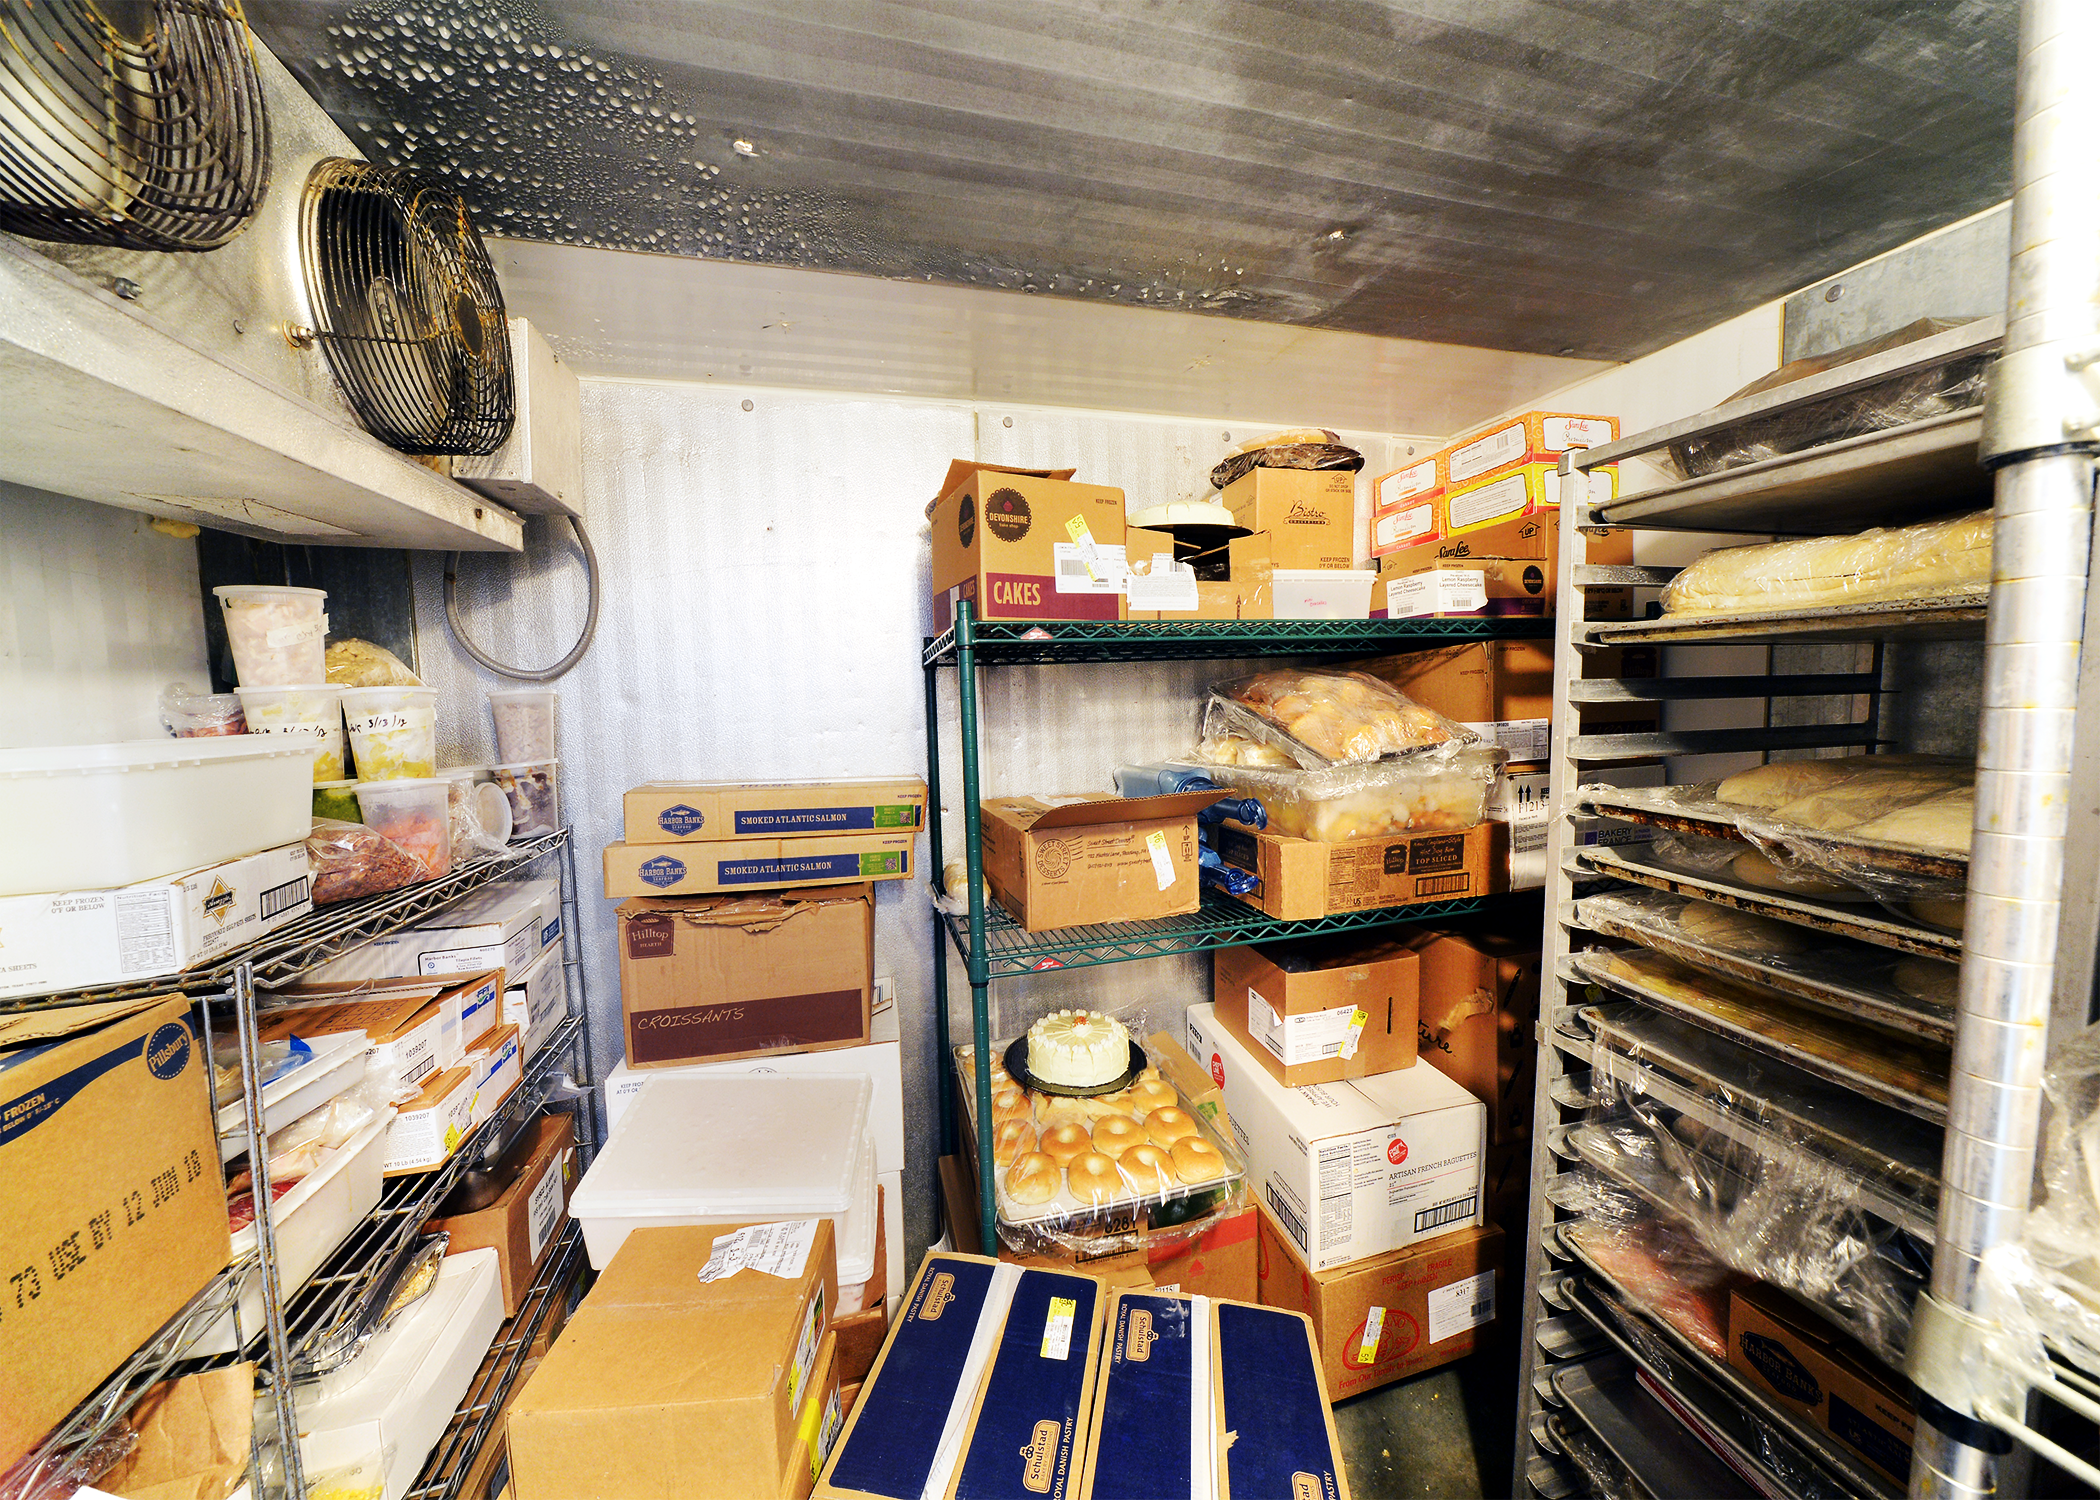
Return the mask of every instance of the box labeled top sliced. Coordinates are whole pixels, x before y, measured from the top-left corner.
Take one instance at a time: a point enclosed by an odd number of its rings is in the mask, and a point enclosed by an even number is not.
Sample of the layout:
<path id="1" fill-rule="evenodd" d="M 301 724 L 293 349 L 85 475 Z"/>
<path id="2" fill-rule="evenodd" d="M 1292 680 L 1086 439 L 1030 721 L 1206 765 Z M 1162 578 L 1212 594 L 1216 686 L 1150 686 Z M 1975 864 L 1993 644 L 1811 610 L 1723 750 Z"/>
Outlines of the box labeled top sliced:
<path id="1" fill-rule="evenodd" d="M 980 620 L 1116 620 L 1122 608 L 1125 506 L 1121 488 L 1072 482 L 1072 469 L 1027 469 L 957 460 L 951 463 L 938 498 L 930 506 L 934 629 L 949 629 L 957 602 L 970 601 Z"/>
<path id="2" fill-rule="evenodd" d="M 623 801 L 625 842 L 633 844 L 790 837 L 920 829 L 925 826 L 926 784 L 917 778 L 879 778 L 871 779 L 748 783 L 658 781 L 628 790 Z"/>

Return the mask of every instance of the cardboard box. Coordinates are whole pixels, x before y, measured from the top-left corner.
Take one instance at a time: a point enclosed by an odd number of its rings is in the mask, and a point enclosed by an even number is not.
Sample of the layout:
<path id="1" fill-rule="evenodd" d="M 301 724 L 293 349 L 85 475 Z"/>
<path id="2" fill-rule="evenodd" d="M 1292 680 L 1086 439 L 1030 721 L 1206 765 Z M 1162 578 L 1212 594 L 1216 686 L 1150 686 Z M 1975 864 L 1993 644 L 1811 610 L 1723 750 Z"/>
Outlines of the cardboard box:
<path id="1" fill-rule="evenodd" d="M 1087 1469 L 1075 1493 L 1082 1500 L 1124 1500 L 1128 1497 L 1199 1495 L 1346 1500 L 1351 1492 L 1311 1326 L 1301 1313 L 1237 1302 L 1122 1291 L 1115 1294 L 1088 1441 Z"/>
<path id="2" fill-rule="evenodd" d="M 567 1017 L 567 990 L 563 951 L 558 944 L 544 951 L 522 974 L 507 973 L 501 1020 L 519 1027 L 524 1036 L 524 1055 L 528 1059 L 535 1054 Z"/>
<path id="3" fill-rule="evenodd" d="M 813 835 L 923 829 L 925 825 L 926 786 L 916 777 L 850 780 L 752 783 L 654 781 L 629 790 L 623 799 L 624 839 L 628 844 L 681 843 L 698 839 L 781 838 Z"/>
<path id="4" fill-rule="evenodd" d="M 996 899 L 1030 932 L 1099 922 L 1136 921 L 1195 912 L 1199 905 L 1197 811 L 1219 798 L 1217 792 L 1191 792 L 1146 798 L 1016 797 L 981 802 L 981 843 L 985 877 Z"/>
<path id="5" fill-rule="evenodd" d="M 1609 465 L 1571 480 L 1563 478 L 1556 463 L 1531 463 L 1470 484 L 1450 486 L 1437 500 L 1439 537 L 1449 541 L 1473 532 L 1559 509 L 1563 500 L 1571 493 L 1584 495 L 1591 505 L 1604 505 L 1616 496 L 1616 465 Z"/>
<path id="6" fill-rule="evenodd" d="M 1353 471 L 1255 468 L 1223 489 L 1219 501 L 1232 513 L 1235 524 L 1268 536 L 1268 552 L 1273 567 L 1288 569 L 1351 569 L 1355 558 L 1355 475 Z"/>
<path id="7" fill-rule="evenodd" d="M 1185 1038 L 1162 1031 L 1146 1036 L 1143 1045 L 1151 1065 L 1159 1069 L 1162 1077 L 1178 1091 L 1185 1109 L 1202 1116 L 1223 1131 L 1230 1127 L 1224 1107 L 1222 1088 L 1206 1069 L 1198 1064 L 1185 1048 Z"/>
<path id="8" fill-rule="evenodd" d="M 429 1076 L 415 1100 L 399 1106 L 388 1131 L 382 1170 L 386 1176 L 394 1176 L 429 1170 L 443 1164 L 474 1127 L 475 1086 L 473 1069 L 460 1065 Z"/>
<path id="9" fill-rule="evenodd" d="M 1416 834 L 1332 843 L 1284 837 L 1228 825 L 1214 831 L 1214 844 L 1225 863 L 1258 875 L 1258 888 L 1240 899 L 1283 921 L 1309 919 L 1345 912 L 1461 898 L 1501 890 L 1506 876 L 1507 825 L 1485 822 L 1463 831 Z"/>
<path id="10" fill-rule="evenodd" d="M 473 1077 L 474 1095 L 470 1116 L 473 1125 L 477 1126 L 493 1116 L 522 1081 L 522 1035 L 516 1026 L 506 1024 L 490 1032 L 463 1060 Z"/>
<path id="11" fill-rule="evenodd" d="M 793 1482 L 807 1397 L 821 1386 L 825 1327 L 837 1297 L 835 1246 L 829 1221 L 816 1219 L 797 1265 L 792 1245 L 772 1264 L 784 1275 L 751 1266 L 710 1281 L 701 1279 L 719 1243 L 750 1228 L 772 1237 L 787 1226 L 719 1226 L 637 1229 L 628 1236 L 516 1402 L 511 1413 L 510 1454 L 516 1500 L 574 1500 L 586 1496 L 619 1495 L 625 1500 L 730 1500 L 807 1490 L 806 1448 L 800 1487 Z"/>
<path id="12" fill-rule="evenodd" d="M 1020 1269 L 979 1257 L 936 1252 L 923 1259 L 900 1316 L 862 1389 L 814 1492 L 823 1499 L 911 1495 L 1069 1495 L 1083 1466 L 1108 1291 L 1094 1278 L 1065 1272 Z M 951 1411 L 962 1417 L 951 1444 L 943 1443 Z"/>
<path id="13" fill-rule="evenodd" d="M 1120 618 L 1127 620 L 1229 620 L 1241 618 L 1248 607 L 1266 608 L 1269 582 L 1275 566 L 1267 533 L 1231 538 L 1227 545 L 1227 577 L 1223 580 L 1199 580 L 1191 566 L 1173 563 L 1173 537 L 1167 532 L 1131 527 L 1126 533 L 1126 578 Z"/>
<path id="14" fill-rule="evenodd" d="M 490 1486 L 500 1466 L 507 1473 L 507 1440 L 509 1416 L 519 1394 L 541 1363 L 541 1355 L 532 1355 L 523 1361 L 510 1391 L 485 1440 L 468 1467 L 466 1477 L 456 1500 L 492 1500 Z M 493 1500 L 500 1500 L 509 1493 L 507 1488 Z"/>
<path id="15" fill-rule="evenodd" d="M 1250 1192 L 1271 1211 L 1315 1271 L 1386 1252 L 1480 1221 L 1485 1112 L 1480 1102 L 1434 1068 L 1412 1068 L 1360 1080 L 1292 1089 L 1283 1085 L 1217 1022 L 1212 1006 L 1201 1003 L 1185 1013 L 1191 1053 L 1222 1081 L 1236 1145 L 1247 1167 Z"/>
<path id="16" fill-rule="evenodd" d="M 1620 431 L 1616 417 L 1532 411 L 1500 420 L 1454 442 L 1437 455 L 1439 485 L 1449 492 L 1519 466 L 1540 465 L 1556 468 L 1561 455 L 1572 450 L 1594 448 L 1617 439 Z M 1614 464 L 1598 472 L 1616 472 Z"/>
<path id="17" fill-rule="evenodd" d="M 1557 609 L 1557 557 L 1562 513 L 1553 509 L 1464 535 L 1388 552 L 1380 560 L 1380 586 L 1432 570 L 1481 572 L 1491 598 L 1473 612 L 1553 615 Z M 1633 588 L 1589 588 L 1584 595 L 1587 620 L 1632 619 L 1634 606 Z M 1630 564 L 1633 560 L 1631 532 L 1621 528 L 1591 532 L 1588 543 L 1588 561 L 1598 564 Z M 1381 592 L 1373 592 L 1373 617 L 1390 606 Z"/>
<path id="18" fill-rule="evenodd" d="M 971 601 L 980 620 L 1113 620 L 1119 618 L 1125 536 L 1125 503 L 1122 489 L 1071 482 L 1072 469 L 1020 469 L 956 459 L 931 509 L 931 581 L 936 632 L 950 628 L 956 602 Z"/>
<path id="19" fill-rule="evenodd" d="M 780 1053 L 863 1046 L 868 1040 L 873 978 L 873 886 L 859 884 L 719 897 L 629 899 L 616 910 L 622 1014 L 628 1063 L 642 1069 Z"/>
<path id="20" fill-rule="evenodd" d="M 1434 650 L 1389 656 L 1351 664 L 1354 669 L 1379 677 L 1419 703 L 1461 723 L 1508 753 L 1512 764 L 1549 759 L 1553 693 L 1553 646 L 1549 641 L 1509 640 L 1455 644 Z M 1587 705 L 1579 709 L 1581 726 L 1592 731 L 1652 731 L 1660 726 L 1657 705 L 1644 703 Z M 1652 652 L 1614 649 L 1583 654 L 1583 675 L 1589 678 L 1652 677 L 1656 661 Z"/>
<path id="21" fill-rule="evenodd" d="M 1214 995 L 1218 1020 L 1283 1084 L 1293 1087 L 1360 1077 L 1414 1065 L 1418 977 L 1416 955 L 1391 939 L 1353 936 L 1221 949 L 1214 956 Z"/>
<path id="22" fill-rule="evenodd" d="M 875 1273 L 858 1288 L 841 1288 L 841 1307 L 859 1295 L 858 1310 L 834 1316 L 829 1325 L 830 1336 L 837 1341 L 838 1376 L 841 1384 L 858 1384 L 872 1367 L 887 1330 L 888 1259 L 887 1204 L 883 1186 L 878 1184 L 877 1238 L 874 1257 Z"/>
<path id="23" fill-rule="evenodd" d="M 918 834 L 899 832 L 689 843 L 670 850 L 661 845 L 610 843 L 602 855 L 607 898 L 691 895 L 911 878 Z"/>
<path id="24" fill-rule="evenodd" d="M 0 1212 L 0 1263 L 11 1269 L 0 1325 L 0 1471 L 29 1448 L 208 1283 L 230 1258 L 230 1240 L 212 1116 L 211 1064 L 191 1023 L 187 997 L 140 998 L 0 1017 Z"/>
<path id="25" fill-rule="evenodd" d="M 1442 486 L 1435 453 L 1427 457 L 1413 460 L 1406 466 L 1380 475 L 1374 480 L 1372 490 L 1372 510 L 1375 518 L 1424 505 Z"/>
<path id="26" fill-rule="evenodd" d="M 317 982 L 478 972 L 501 967 L 519 976 L 549 947 L 560 943 L 562 913 L 559 881 L 547 879 L 489 884 L 452 903 L 413 928 L 376 938 L 313 972 Z"/>
<path id="27" fill-rule="evenodd" d="M 495 1202 L 475 1212 L 430 1221 L 425 1232 L 450 1234 L 449 1255 L 487 1247 L 496 1251 L 505 1317 L 515 1316 L 545 1254 L 568 1219 L 567 1202 L 578 1176 L 574 1122 L 571 1115 L 559 1113 L 542 1115 L 531 1127 L 532 1143 L 520 1174 Z"/>
<path id="28" fill-rule="evenodd" d="M 1731 1292 L 1728 1330 L 1728 1363 L 1768 1397 L 1815 1425 L 1900 1485 L 1908 1483 L 1916 1414 L 1903 1386 L 1857 1343 L 1769 1286 L 1755 1284 Z"/>
<path id="29" fill-rule="evenodd" d="M 258 1019 L 258 1036 L 265 1043 L 299 1038 L 313 1044 L 334 1041 L 363 1041 L 369 1054 L 368 1070 L 393 1071 L 403 1087 L 419 1085 L 447 1065 L 443 1062 L 445 1007 L 439 1002 L 447 987 L 441 984 L 404 982 L 400 989 L 380 991 L 360 1000 L 340 1000 L 341 990 L 322 994 L 290 992 L 290 1003 L 276 1007 L 277 994 L 264 998 L 271 1006 Z"/>
<path id="30" fill-rule="evenodd" d="M 256 1400 L 255 1365 L 246 1363 L 162 1381 L 147 1389 L 126 1417 L 138 1440 L 129 1453 L 92 1485 L 72 1492 L 80 1500 L 107 1495 L 133 1500 L 203 1500 L 240 1493 L 247 1477 Z"/>
<path id="31" fill-rule="evenodd" d="M 1470 1353 L 1499 1313 L 1498 1274 L 1504 1259 L 1504 1235 L 1494 1224 L 1458 1230 L 1403 1249 L 1320 1272 L 1309 1270 L 1295 1245 L 1265 1208 L 1260 1211 L 1260 1303 L 1306 1314 L 1313 1325 L 1326 1387 L 1337 1401 L 1452 1362 Z"/>
<path id="32" fill-rule="evenodd" d="M 0 998 L 147 980 L 173 974 L 251 942 L 312 909 L 306 851 L 301 842 L 178 875 L 121 888 L 0 898 L 0 931 L 5 933 L 5 948 L 0 950 Z"/>
<path id="33" fill-rule="evenodd" d="M 1419 956 L 1421 990 L 1419 1043 L 1422 1057 L 1485 1104 L 1490 1141 L 1501 1145 L 1529 1134 L 1536 1051 L 1533 1029 L 1540 1003 L 1541 953 L 1537 930 L 1515 937 L 1477 920 L 1411 936 L 1408 940 Z"/>
<path id="34" fill-rule="evenodd" d="M 1439 494 L 1430 494 L 1386 513 L 1374 516 L 1370 533 L 1370 554 L 1374 560 L 1391 553 L 1436 541 L 1439 535 L 1437 514 Z"/>

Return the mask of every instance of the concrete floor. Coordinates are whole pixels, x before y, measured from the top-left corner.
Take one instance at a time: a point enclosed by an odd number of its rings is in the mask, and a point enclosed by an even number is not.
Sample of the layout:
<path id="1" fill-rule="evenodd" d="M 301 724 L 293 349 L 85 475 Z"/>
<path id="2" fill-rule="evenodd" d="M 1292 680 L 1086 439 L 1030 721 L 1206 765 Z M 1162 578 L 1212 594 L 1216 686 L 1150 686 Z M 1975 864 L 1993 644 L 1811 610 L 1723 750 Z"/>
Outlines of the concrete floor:
<path id="1" fill-rule="evenodd" d="M 1464 1500 L 1508 1493 L 1515 1419 L 1513 1357 L 1494 1345 L 1461 1361 L 1337 1404 L 1334 1417 L 1354 1500 L 1384 1500 L 1388 1497 L 1433 1497 L 1437 1500 Z"/>

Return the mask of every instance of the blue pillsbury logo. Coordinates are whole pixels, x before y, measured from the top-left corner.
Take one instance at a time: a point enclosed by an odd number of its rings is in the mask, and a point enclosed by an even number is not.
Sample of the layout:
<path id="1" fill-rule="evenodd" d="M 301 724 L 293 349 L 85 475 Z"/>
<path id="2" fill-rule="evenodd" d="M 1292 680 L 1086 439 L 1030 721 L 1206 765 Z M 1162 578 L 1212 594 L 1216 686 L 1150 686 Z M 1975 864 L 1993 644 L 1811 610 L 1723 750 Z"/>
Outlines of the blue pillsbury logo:
<path id="1" fill-rule="evenodd" d="M 658 821 L 661 828 L 672 835 L 683 837 L 701 829 L 705 823 L 704 813 L 688 805 L 678 804 L 665 809 L 659 814 Z"/>
<path id="2" fill-rule="evenodd" d="M 192 1046 L 191 1032 L 187 1026 L 178 1022 L 170 1022 L 155 1028 L 146 1042 L 144 1058 L 149 1071 L 157 1080 L 168 1081 L 181 1076 L 189 1062 Z"/>
<path id="3" fill-rule="evenodd" d="M 640 878 L 647 883 L 660 888 L 671 886 L 684 878 L 687 868 L 683 862 L 669 856 L 659 856 L 644 863 L 639 870 Z"/>

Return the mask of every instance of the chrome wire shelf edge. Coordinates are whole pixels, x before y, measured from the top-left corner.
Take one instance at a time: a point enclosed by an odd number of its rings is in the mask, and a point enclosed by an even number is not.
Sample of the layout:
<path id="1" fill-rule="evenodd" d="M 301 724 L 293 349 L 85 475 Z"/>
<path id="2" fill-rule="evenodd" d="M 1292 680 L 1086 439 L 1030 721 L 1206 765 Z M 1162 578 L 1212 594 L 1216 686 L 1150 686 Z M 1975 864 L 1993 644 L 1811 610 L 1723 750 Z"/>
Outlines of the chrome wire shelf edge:
<path id="1" fill-rule="evenodd" d="M 972 627 L 972 649 L 980 666 L 1225 658 L 1271 655 L 1355 654 L 1371 655 L 1424 642 L 1551 638 L 1555 623 L 1547 617 L 1485 616 L 1327 620 L 1106 622 L 979 621 Z M 954 628 L 922 641 L 922 665 L 953 665 L 959 650 Z"/>
<path id="2" fill-rule="evenodd" d="M 1807 607 L 1795 610 L 1751 611 L 1690 615 L 1631 622 L 1589 623 L 1579 644 L 1597 648 L 1627 644 L 1722 644 L 1860 642 L 1882 639 L 1930 640 L 1982 638 L 1988 595 L 1976 593 L 1927 602 L 1917 601 Z"/>
<path id="3" fill-rule="evenodd" d="M 453 1417 L 403 1500 L 455 1500 L 488 1441 L 495 1435 L 496 1422 L 517 1383 L 530 1349 L 572 1280 L 582 1272 L 583 1246 L 581 1227 L 572 1220 L 562 1231 L 535 1280 L 522 1299 L 519 1312 L 502 1325 Z"/>

